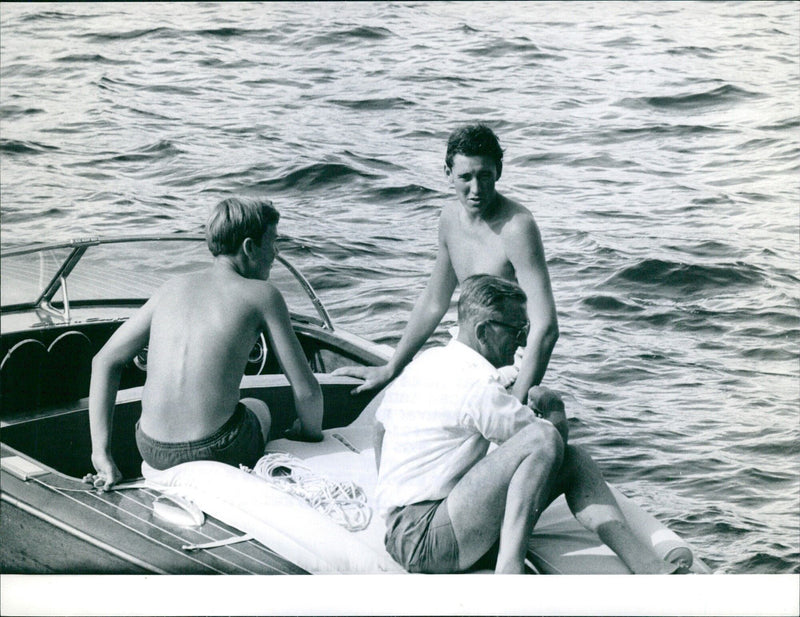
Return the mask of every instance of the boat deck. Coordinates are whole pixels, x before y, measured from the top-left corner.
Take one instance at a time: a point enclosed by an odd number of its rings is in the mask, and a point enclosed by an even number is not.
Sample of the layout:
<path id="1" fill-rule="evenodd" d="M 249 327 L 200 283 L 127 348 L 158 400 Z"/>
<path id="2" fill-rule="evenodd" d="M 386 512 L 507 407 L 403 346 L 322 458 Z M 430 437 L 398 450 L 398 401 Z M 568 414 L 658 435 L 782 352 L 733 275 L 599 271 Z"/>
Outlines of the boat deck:
<path id="1" fill-rule="evenodd" d="M 141 572 L 180 574 L 301 574 L 306 573 L 255 540 L 249 540 L 209 549 L 185 550 L 181 547 L 188 544 L 203 544 L 243 535 L 239 531 L 209 516 L 201 527 L 183 527 L 163 520 L 154 514 L 153 503 L 160 493 L 149 488 L 136 488 L 100 493 L 73 478 L 51 471 L 22 480 L 4 469 L 2 473 L 4 492 L 0 517 L 6 565 L 3 573 L 23 573 L 40 570 L 34 565 L 42 561 L 38 556 L 60 552 L 58 563 L 51 567 L 54 572 L 73 573 L 128 573 Z M 40 536 L 41 542 L 34 546 L 22 540 L 30 535 L 11 525 L 12 517 L 8 515 L 12 509 L 22 510 L 28 515 L 56 526 L 67 536 L 60 539 Z M 82 552 L 98 550 L 108 555 L 102 566 L 95 565 L 87 571 Z M 59 546 L 73 546 L 67 555 Z M 3 458 L 14 453 L 3 447 Z M 8 494 L 25 495 L 24 501 Z M 79 545 L 86 545 L 84 550 L 73 550 Z"/>

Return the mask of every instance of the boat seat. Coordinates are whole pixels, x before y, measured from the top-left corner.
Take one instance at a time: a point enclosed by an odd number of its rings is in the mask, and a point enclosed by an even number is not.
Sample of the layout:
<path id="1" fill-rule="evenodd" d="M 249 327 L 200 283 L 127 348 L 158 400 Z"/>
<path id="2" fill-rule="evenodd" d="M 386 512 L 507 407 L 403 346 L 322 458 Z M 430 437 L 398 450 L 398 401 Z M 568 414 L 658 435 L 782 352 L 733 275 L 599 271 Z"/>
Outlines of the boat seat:
<path id="1" fill-rule="evenodd" d="M 14 345 L 8 352 L 0 364 L 0 405 L 4 414 L 38 407 L 41 403 L 41 387 L 44 370 L 47 360 L 47 349 L 43 343 L 34 339 L 25 339 Z"/>
<path id="2" fill-rule="evenodd" d="M 79 399 L 88 396 L 93 352 L 91 340 L 84 333 L 77 331 L 67 331 L 58 336 L 49 346 L 47 361 L 44 374 L 43 405 L 50 405 Z"/>

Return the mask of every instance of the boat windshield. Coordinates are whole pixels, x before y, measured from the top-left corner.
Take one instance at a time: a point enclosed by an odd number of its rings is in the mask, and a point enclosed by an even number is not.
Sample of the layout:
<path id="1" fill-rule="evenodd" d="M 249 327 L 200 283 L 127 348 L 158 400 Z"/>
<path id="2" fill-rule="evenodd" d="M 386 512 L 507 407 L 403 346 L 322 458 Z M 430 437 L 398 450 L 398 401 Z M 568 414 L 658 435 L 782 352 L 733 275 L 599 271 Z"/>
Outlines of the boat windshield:
<path id="1" fill-rule="evenodd" d="M 70 306 L 94 304 L 139 303 L 149 298 L 162 283 L 175 275 L 198 271 L 208 267 L 213 259 L 202 238 L 161 239 L 124 239 L 78 243 L 67 246 L 46 247 L 35 251 L 12 251 L 2 256 L 2 276 L 0 280 L 0 295 L 3 308 L 33 306 L 37 304 L 60 276 L 66 275 L 50 301 L 53 307 L 63 307 L 65 290 Z M 270 281 L 280 289 L 293 315 L 321 323 L 330 323 L 326 313 L 306 281 L 291 265 L 279 256 L 271 270 Z"/>

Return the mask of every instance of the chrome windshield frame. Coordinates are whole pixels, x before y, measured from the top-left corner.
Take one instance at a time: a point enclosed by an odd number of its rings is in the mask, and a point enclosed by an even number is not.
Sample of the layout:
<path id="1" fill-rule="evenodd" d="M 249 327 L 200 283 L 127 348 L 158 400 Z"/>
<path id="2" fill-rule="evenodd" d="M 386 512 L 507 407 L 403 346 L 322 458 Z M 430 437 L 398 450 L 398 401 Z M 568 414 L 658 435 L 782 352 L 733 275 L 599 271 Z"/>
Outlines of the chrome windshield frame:
<path id="1" fill-rule="evenodd" d="M 77 239 L 68 242 L 48 244 L 39 244 L 2 251 L 0 259 L 52 250 L 73 248 L 55 272 L 36 299 L 30 303 L 26 303 L 3 306 L 2 310 L 14 310 L 27 308 L 43 310 L 60 315 L 68 316 L 69 308 L 66 280 L 89 248 L 94 246 L 135 242 L 179 241 L 196 242 L 205 242 L 205 236 L 194 234 L 183 234 L 181 235 L 150 235 L 101 238 L 97 237 Z M 279 254 L 276 258 L 294 277 L 307 295 L 326 329 L 334 331 L 334 325 L 326 309 L 311 285 L 301 272 Z M 64 312 L 52 306 L 51 302 L 59 290 L 63 290 L 64 304 Z"/>

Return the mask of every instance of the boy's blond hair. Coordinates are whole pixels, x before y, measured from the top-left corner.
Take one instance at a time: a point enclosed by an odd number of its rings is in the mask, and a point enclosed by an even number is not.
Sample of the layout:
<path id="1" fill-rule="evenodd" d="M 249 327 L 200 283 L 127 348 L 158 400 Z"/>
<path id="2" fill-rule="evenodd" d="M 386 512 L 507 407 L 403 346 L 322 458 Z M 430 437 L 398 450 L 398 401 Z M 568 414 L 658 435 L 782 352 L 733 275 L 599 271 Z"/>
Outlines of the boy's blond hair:
<path id="1" fill-rule="evenodd" d="M 271 201 L 267 199 L 256 199 L 232 197 L 222 201 L 213 209 L 206 226 L 206 241 L 209 249 L 214 256 L 235 254 L 246 238 L 251 238 L 259 245 L 264 234 L 269 226 L 278 224 L 280 214 L 272 205 Z"/>

